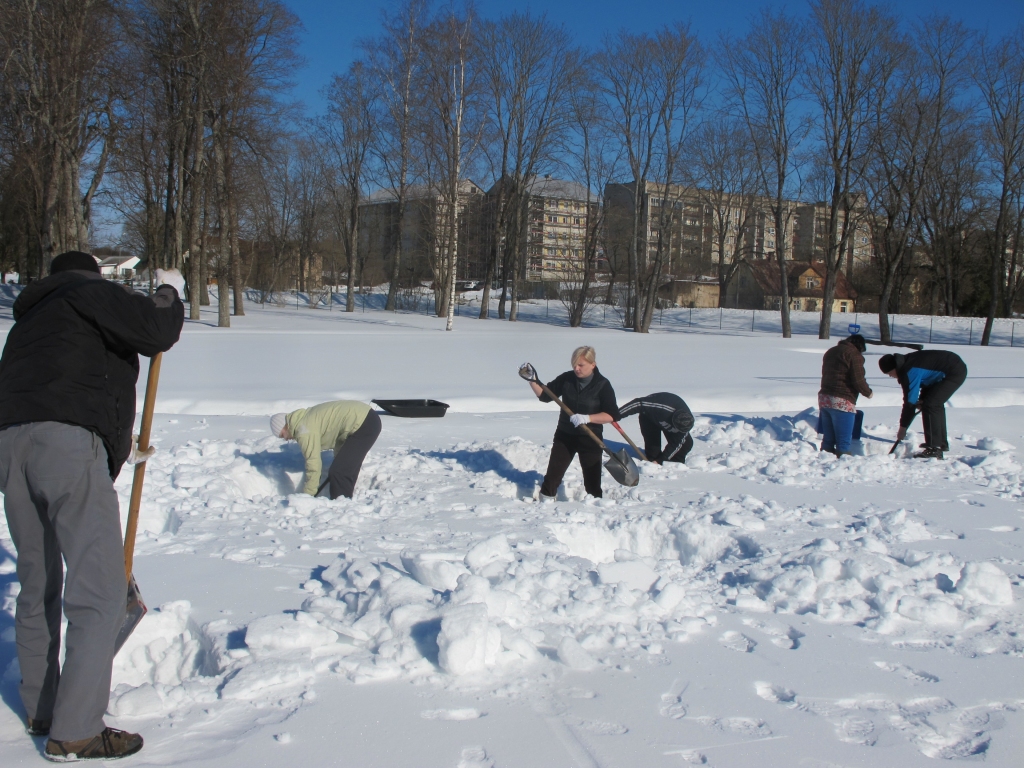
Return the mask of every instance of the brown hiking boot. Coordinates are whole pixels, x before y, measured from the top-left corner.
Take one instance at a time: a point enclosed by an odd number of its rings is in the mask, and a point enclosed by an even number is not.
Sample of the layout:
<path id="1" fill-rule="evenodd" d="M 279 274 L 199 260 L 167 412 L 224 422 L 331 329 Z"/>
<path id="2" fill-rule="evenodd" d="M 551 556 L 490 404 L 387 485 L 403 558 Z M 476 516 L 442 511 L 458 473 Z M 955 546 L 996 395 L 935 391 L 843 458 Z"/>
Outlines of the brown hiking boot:
<path id="1" fill-rule="evenodd" d="M 59 741 L 49 738 L 44 751 L 44 758 L 54 762 L 69 762 L 83 760 L 106 760 L 120 758 L 137 753 L 143 747 L 143 740 L 140 735 L 107 727 L 98 735 L 90 738 L 73 741 Z"/>
<path id="2" fill-rule="evenodd" d="M 51 727 L 51 719 L 44 719 L 46 720 L 39 719 L 27 718 L 26 734 L 35 737 L 48 735 Z"/>

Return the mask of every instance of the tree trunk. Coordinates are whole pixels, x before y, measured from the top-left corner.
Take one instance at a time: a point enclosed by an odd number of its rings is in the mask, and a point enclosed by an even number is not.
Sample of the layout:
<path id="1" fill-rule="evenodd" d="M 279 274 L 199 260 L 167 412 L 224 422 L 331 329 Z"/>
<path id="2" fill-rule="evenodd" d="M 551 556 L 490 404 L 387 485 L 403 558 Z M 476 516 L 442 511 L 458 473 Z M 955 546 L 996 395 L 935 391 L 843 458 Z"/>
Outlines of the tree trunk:
<path id="1" fill-rule="evenodd" d="M 200 320 L 201 290 L 197 290 L 200 283 L 200 258 L 198 258 L 199 245 L 198 240 L 203 192 L 202 171 L 204 148 L 203 140 L 204 128 L 204 119 L 201 96 L 197 96 L 197 103 L 195 108 L 191 174 L 189 184 L 191 196 L 189 242 L 190 246 L 189 273 L 190 319 Z"/>

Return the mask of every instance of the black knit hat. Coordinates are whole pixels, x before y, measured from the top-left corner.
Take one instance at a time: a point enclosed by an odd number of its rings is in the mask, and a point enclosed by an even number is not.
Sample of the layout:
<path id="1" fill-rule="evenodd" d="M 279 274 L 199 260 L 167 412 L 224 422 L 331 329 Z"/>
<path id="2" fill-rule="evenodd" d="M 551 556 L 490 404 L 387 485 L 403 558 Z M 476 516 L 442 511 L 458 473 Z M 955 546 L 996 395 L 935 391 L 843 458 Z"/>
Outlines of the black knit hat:
<path id="1" fill-rule="evenodd" d="M 99 274 L 100 270 L 97 262 L 90 254 L 79 251 L 70 251 L 61 254 L 54 258 L 50 265 L 50 274 L 71 270 L 80 270 L 91 271 Z"/>
<path id="2" fill-rule="evenodd" d="M 861 334 L 854 334 L 845 339 L 857 348 L 859 352 L 863 353 L 866 348 L 866 342 L 864 338 Z"/>
<path id="3" fill-rule="evenodd" d="M 896 369 L 896 361 L 894 355 L 890 354 L 886 354 L 879 358 L 878 364 L 881 371 L 886 374 Z"/>

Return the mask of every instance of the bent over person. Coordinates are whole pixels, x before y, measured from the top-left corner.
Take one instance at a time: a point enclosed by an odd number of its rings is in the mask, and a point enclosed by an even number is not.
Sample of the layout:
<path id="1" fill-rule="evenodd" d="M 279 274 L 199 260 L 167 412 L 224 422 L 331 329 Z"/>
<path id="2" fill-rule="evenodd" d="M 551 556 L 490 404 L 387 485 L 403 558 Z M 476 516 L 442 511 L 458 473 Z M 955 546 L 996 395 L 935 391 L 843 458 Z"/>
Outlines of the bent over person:
<path id="1" fill-rule="evenodd" d="M 562 373 L 546 386 L 575 414 L 570 418 L 564 411 L 560 412 L 547 469 L 540 490 L 541 496 L 554 499 L 565 472 L 575 456 L 579 456 L 586 492 L 597 498 L 602 498 L 601 480 L 602 448 L 579 427 L 586 424 L 599 439 L 603 431 L 602 425 L 617 421 L 619 413 L 612 384 L 598 371 L 594 347 L 584 346 L 575 349 L 571 357 L 572 370 Z M 536 381 L 536 373 L 528 363 L 520 368 L 520 375 L 527 378 L 534 392 L 542 402 L 553 402 L 551 398 Z"/>
<path id="2" fill-rule="evenodd" d="M 904 393 L 904 401 L 896 442 L 902 441 L 917 412 L 921 412 L 925 438 L 922 451 L 915 454 L 916 458 L 943 458 L 944 452 L 949 450 L 946 429 L 945 404 L 966 380 L 967 368 L 962 359 L 954 353 L 942 350 L 926 350 L 912 353 L 908 355 L 896 354 L 883 355 L 879 360 L 879 367 L 882 372 L 899 381 Z"/>
<path id="3" fill-rule="evenodd" d="M 874 395 L 866 382 L 863 353 L 866 348 L 866 342 L 860 334 L 853 334 L 825 352 L 822 364 L 821 386 L 818 395 L 818 403 L 823 437 L 820 450 L 832 453 L 837 456 L 851 455 L 851 446 L 856 419 L 856 405 L 860 394 L 870 399 Z"/>
<path id="4" fill-rule="evenodd" d="M 634 414 L 638 415 L 640 429 L 644 440 L 644 452 L 648 460 L 660 464 L 666 461 L 684 463 L 686 457 L 694 445 L 690 432 L 694 425 L 694 417 L 683 399 L 677 395 L 665 391 L 632 400 L 619 409 L 620 418 L 624 419 Z M 668 443 L 663 451 L 661 446 L 663 433 Z"/>
<path id="5" fill-rule="evenodd" d="M 334 458 L 328 471 L 329 493 L 331 500 L 341 496 L 351 498 L 364 458 L 382 431 L 380 418 L 369 405 L 356 401 L 334 401 L 286 413 L 277 413 L 271 419 L 271 432 L 278 437 L 297 440 L 305 460 L 305 477 L 302 492 L 311 495 L 318 494 L 322 470 L 321 451 L 333 448 Z"/>
<path id="6" fill-rule="evenodd" d="M 105 727 L 103 716 L 108 704 L 115 639 L 125 614 L 127 590 L 118 499 L 112 482 L 131 453 L 139 354 L 150 356 L 168 349 L 179 339 L 185 311 L 174 286 L 161 285 L 152 297 L 133 293 L 103 279 L 92 255 L 69 251 L 52 260 L 50 276 L 28 285 L 13 304 L 14 320 L 0 362 L 0 489 L 4 494 L 5 512 L 17 554 L 17 575 L 21 586 L 16 609 L 16 641 L 21 674 L 20 694 L 28 717 L 27 732 L 34 736 L 49 735 L 43 755 L 53 761 L 119 758 L 140 751 L 144 742 L 139 735 Z M 67 627 L 64 664 L 60 665 L 62 590 Z"/>

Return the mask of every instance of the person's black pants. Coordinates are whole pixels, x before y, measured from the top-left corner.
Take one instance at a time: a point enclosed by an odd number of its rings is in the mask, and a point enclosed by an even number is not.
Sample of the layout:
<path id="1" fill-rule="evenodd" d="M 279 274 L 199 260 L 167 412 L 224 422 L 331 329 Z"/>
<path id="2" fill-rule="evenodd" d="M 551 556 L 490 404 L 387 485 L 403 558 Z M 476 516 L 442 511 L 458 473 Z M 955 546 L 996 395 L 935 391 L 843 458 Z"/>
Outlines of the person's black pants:
<path id="1" fill-rule="evenodd" d="M 354 489 L 364 458 L 377 439 L 381 431 L 381 421 L 376 412 L 371 410 L 360 427 L 342 444 L 334 448 L 334 458 L 328 472 L 330 486 L 329 493 L 331 500 L 341 496 L 352 498 Z"/>
<path id="2" fill-rule="evenodd" d="M 962 370 L 947 374 L 945 378 L 934 385 L 921 389 L 919 403 L 922 407 L 921 412 L 926 446 L 945 451 L 949 450 L 946 427 L 945 404 L 964 382 L 967 374 L 966 366 L 962 366 Z"/>
<path id="3" fill-rule="evenodd" d="M 685 458 L 693 447 L 693 437 L 687 432 L 684 436 L 680 433 L 672 434 L 664 433 L 668 444 L 663 452 L 661 446 L 663 433 L 659 423 L 641 413 L 639 419 L 641 433 L 645 444 L 644 453 L 649 461 L 660 463 L 671 461 L 685 464 Z"/>
<path id="4" fill-rule="evenodd" d="M 565 473 L 574 458 L 578 453 L 583 476 L 585 491 L 598 499 L 602 497 L 601 479 L 602 463 L 602 450 L 592 438 L 582 433 L 576 435 L 556 431 L 547 469 L 541 488 L 541 494 L 550 497 L 554 497 Z"/>

